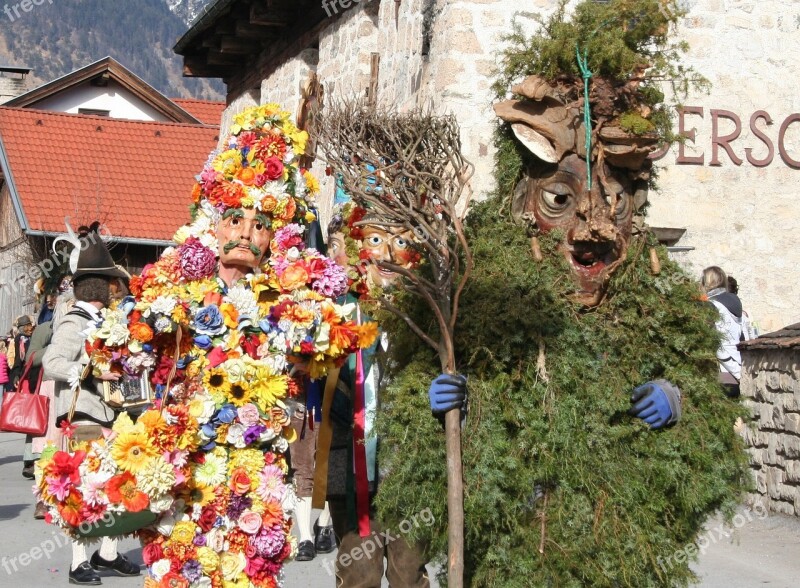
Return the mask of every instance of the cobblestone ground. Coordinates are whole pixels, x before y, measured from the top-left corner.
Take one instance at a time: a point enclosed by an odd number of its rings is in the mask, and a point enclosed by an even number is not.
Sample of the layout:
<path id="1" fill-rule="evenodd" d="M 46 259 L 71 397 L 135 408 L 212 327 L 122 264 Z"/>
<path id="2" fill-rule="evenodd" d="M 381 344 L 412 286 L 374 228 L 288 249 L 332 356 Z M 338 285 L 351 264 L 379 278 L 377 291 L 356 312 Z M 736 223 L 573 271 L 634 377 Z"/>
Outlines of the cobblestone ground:
<path id="1" fill-rule="evenodd" d="M 764 517 L 743 507 L 739 517 L 727 524 L 715 519 L 709 522 L 699 544 L 704 548 L 693 568 L 701 579 L 700 588 L 749 588 L 766 585 L 772 588 L 796 588 L 800 575 L 800 519 L 777 515 Z M 71 558 L 70 546 L 55 528 L 33 518 L 33 502 L 30 482 L 21 477 L 23 436 L 0 432 L 0 586 L 12 588 L 34 588 L 68 586 L 67 573 Z M 334 554 L 319 556 L 311 562 L 293 562 L 287 566 L 285 585 L 289 588 L 335 588 L 335 580 L 331 572 Z M 122 578 L 103 575 L 103 585 L 115 588 L 132 588 L 142 586 L 143 578 Z M 121 542 L 120 551 L 135 561 L 141 562 L 141 551 L 137 541 L 128 539 Z M 661 562 L 666 571 L 670 566 L 670 560 Z M 673 557 L 685 557 L 679 553 Z"/>

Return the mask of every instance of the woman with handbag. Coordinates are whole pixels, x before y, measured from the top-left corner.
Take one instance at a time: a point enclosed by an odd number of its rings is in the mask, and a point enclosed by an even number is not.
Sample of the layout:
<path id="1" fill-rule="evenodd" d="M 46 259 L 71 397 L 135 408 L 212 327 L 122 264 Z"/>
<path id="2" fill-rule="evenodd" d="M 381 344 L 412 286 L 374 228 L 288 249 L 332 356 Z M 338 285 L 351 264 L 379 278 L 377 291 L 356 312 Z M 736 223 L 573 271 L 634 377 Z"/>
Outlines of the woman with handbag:
<path id="1" fill-rule="evenodd" d="M 7 354 L 7 346 L 5 340 L 0 340 L 0 393 L 5 392 L 8 387 L 9 379 L 9 368 Z"/>
<path id="2" fill-rule="evenodd" d="M 116 267 L 110 254 L 99 237 L 81 251 L 73 280 L 75 305 L 55 327 L 51 343 L 46 350 L 43 360 L 44 376 L 55 381 L 57 423 L 70 419 L 67 415 L 74 414 L 70 424 L 79 427 L 94 427 L 111 428 L 117 413 L 103 402 L 102 380 L 116 381 L 120 374 L 105 372 L 98 377 L 85 379 L 73 390 L 71 383 L 79 379 L 86 363 L 80 361 L 84 356 L 85 331 L 90 324 L 96 323 L 101 319 L 100 310 L 108 305 L 110 300 L 110 282 L 128 277 Z M 73 560 L 69 571 L 69 583 L 81 585 L 100 585 L 102 580 L 95 570 L 102 569 L 109 570 L 121 576 L 135 576 L 140 574 L 139 566 L 117 552 L 118 538 L 104 537 L 99 550 L 88 560 L 85 542 L 72 541 Z"/>

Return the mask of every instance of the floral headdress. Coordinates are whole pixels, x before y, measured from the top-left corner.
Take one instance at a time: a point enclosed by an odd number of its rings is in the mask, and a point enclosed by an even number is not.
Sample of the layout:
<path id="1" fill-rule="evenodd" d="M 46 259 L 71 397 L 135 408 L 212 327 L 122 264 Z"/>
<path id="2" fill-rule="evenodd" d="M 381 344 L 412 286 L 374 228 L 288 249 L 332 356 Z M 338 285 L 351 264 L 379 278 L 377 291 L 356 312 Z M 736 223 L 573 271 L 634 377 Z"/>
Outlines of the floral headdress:
<path id="1" fill-rule="evenodd" d="M 299 166 L 300 158 L 305 152 L 309 135 L 292 124 L 290 112 L 281 110 L 277 104 L 271 103 L 247 109 L 234 117 L 231 131 L 222 148 L 211 153 L 193 189 L 192 222 L 178 230 L 175 236 L 175 242 L 183 243 L 190 237 L 196 237 L 209 247 L 214 247 L 213 229 L 223 212 L 231 208 L 252 208 L 267 214 L 275 230 L 292 223 L 306 224 L 314 221 L 314 197 L 319 191 L 319 183 L 311 173 Z"/>

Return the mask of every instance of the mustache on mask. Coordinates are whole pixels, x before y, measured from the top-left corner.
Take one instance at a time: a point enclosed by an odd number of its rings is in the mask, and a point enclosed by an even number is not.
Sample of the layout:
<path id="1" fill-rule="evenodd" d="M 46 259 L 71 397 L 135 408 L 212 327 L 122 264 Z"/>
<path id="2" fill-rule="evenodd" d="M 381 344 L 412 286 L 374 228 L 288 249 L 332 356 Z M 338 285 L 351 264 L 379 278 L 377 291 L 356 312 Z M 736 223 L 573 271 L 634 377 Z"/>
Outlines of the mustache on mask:
<path id="1" fill-rule="evenodd" d="M 241 240 L 237 240 L 233 241 L 230 241 L 223 246 L 223 249 L 226 254 L 228 253 L 237 247 L 239 247 L 242 242 Z M 262 256 L 262 252 L 260 248 L 253 243 L 249 243 L 248 247 L 251 252 L 256 258 L 260 258 Z"/>

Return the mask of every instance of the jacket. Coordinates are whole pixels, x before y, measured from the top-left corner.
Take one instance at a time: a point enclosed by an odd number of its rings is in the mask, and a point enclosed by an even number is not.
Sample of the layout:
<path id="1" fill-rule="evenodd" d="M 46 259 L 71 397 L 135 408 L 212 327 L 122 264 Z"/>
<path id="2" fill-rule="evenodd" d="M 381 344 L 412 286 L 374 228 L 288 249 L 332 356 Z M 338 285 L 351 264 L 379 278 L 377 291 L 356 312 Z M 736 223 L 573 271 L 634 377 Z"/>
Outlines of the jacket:
<path id="1" fill-rule="evenodd" d="M 67 418 L 73 396 L 69 381 L 70 377 L 84 368 L 85 362 L 80 361 L 83 355 L 85 337 L 83 333 L 90 323 L 85 310 L 74 309 L 67 313 L 54 329 L 51 343 L 46 349 L 42 362 L 44 371 L 44 379 L 55 380 L 56 414 L 58 423 Z M 82 382 L 78 398 L 74 420 L 89 420 L 104 426 L 111 426 L 117 413 L 103 402 L 102 382 L 90 377 Z"/>
<path id="2" fill-rule="evenodd" d="M 6 354 L 4 353 L 0 353 L 0 385 L 8 384 L 9 380 L 9 367 Z"/>

